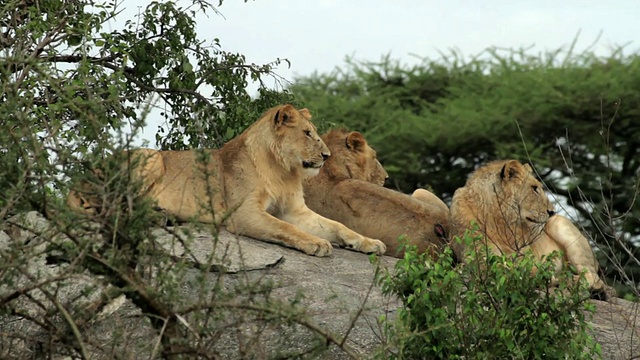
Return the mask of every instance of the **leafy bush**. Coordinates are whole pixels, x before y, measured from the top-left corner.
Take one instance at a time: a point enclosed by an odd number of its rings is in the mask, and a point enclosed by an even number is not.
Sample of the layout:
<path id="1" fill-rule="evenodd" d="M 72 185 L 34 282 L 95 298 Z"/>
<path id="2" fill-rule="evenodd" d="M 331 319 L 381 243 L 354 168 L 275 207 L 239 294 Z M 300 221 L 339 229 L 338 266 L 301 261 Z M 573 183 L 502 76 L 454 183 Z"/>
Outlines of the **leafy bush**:
<path id="1" fill-rule="evenodd" d="M 587 333 L 586 316 L 594 311 L 593 305 L 586 301 L 589 297 L 584 281 L 574 281 L 572 273 L 568 270 L 557 277 L 560 282 L 559 288 L 548 288 L 554 273 L 552 259 L 559 254 L 554 254 L 538 266 L 538 272 L 531 274 L 536 263 L 531 254 L 515 255 L 487 255 L 484 250 L 477 253 L 469 246 L 466 254 L 468 263 L 458 265 L 450 248 L 446 250 L 434 261 L 424 254 L 416 254 L 416 247 L 408 246 L 403 259 L 397 262 L 394 274 L 387 271 L 380 272 L 377 278 L 385 293 L 397 295 L 405 306 L 399 310 L 396 321 L 386 321 L 388 345 L 378 353 L 379 358 L 402 359 L 580 359 L 590 359 L 600 353 L 600 348 Z M 462 240 L 468 245 L 477 240 L 466 234 Z"/>
<path id="2" fill-rule="evenodd" d="M 0 212 L 0 358 L 105 358 L 208 359 L 234 353 L 239 357 L 267 357 L 266 353 L 288 348 L 279 342 L 267 350 L 263 344 L 274 337 L 274 332 L 301 324 L 312 330 L 313 340 L 292 350 L 292 356 L 325 351 L 330 335 L 312 324 L 298 299 L 284 299 L 271 295 L 273 284 L 260 276 L 226 274 L 228 255 L 217 236 L 220 224 L 182 227 L 164 227 L 150 201 L 140 198 L 138 181 L 129 171 L 133 161 L 125 152 L 143 127 L 152 106 L 148 98 L 162 100 L 166 118 L 156 142 L 161 148 L 216 147 L 245 129 L 265 109 L 290 97 L 260 88 L 260 99 L 252 99 L 245 90 L 248 81 L 269 76 L 277 62 L 264 65 L 245 64 L 244 56 L 223 51 L 217 41 L 210 47 L 195 36 L 196 16 L 218 11 L 206 1 L 152 1 L 140 13 L 138 21 L 128 20 L 123 30 L 106 30 L 109 21 L 120 16 L 119 1 L 8 0 L 0 4 Z M 100 201 L 92 214 L 80 214 L 70 211 L 64 200 L 71 189 L 84 191 Z M 205 232 L 206 248 L 198 250 L 196 236 Z"/>

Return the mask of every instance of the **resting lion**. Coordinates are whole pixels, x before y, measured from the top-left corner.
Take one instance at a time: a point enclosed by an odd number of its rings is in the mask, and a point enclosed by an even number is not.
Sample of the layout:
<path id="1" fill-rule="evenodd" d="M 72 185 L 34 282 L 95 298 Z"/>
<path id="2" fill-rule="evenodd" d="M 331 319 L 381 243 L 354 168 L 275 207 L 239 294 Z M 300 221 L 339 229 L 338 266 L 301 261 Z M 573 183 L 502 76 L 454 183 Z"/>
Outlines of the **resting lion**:
<path id="1" fill-rule="evenodd" d="M 330 131 L 322 137 L 333 155 L 326 162 L 318 176 L 309 178 L 304 181 L 305 200 L 310 209 L 324 216 L 342 223 L 351 229 L 364 235 L 381 239 L 387 245 L 387 255 L 402 257 L 405 251 L 398 252 L 400 245 L 398 238 L 402 235 L 406 235 L 409 244 L 417 245 L 419 252 L 429 251 L 432 255 L 439 252 L 446 242 L 446 232 L 448 228 L 448 209 L 442 201 L 436 198 L 441 204 L 426 203 L 415 200 L 410 196 L 382 187 L 388 175 L 376 157 L 376 153 L 359 132 L 350 132 L 341 129 Z"/>
<path id="2" fill-rule="evenodd" d="M 182 221 L 195 220 L 206 223 L 221 222 L 225 216 L 229 216 L 225 224 L 230 232 L 270 242 L 274 242 L 298 249 L 309 255 L 328 256 L 333 252 L 331 242 L 366 253 L 374 252 L 380 254 L 387 250 L 381 241 L 362 236 L 339 223 L 321 216 L 309 209 L 304 203 L 302 181 L 305 177 L 317 175 L 320 169 L 330 155 L 330 151 L 318 135 L 315 127 L 309 120 L 311 116 L 307 109 L 296 110 L 291 104 L 271 108 L 255 123 L 240 135 L 227 143 L 220 150 L 204 150 L 208 157 L 205 165 L 197 160 L 199 154 L 194 150 L 178 151 L 159 151 L 147 149 L 132 150 L 131 157 L 140 156 L 142 160 L 134 172 L 142 181 L 143 195 L 153 198 L 160 209 Z M 69 194 L 68 202 L 72 207 L 90 210 L 92 203 L 85 200 L 79 190 Z M 208 189 L 214 189 L 213 196 L 208 196 Z"/>
<path id="3" fill-rule="evenodd" d="M 563 257 L 556 260 L 556 271 L 561 270 L 564 263 L 570 263 L 580 272 L 585 272 L 585 277 L 592 291 L 598 293 L 604 293 L 605 285 L 598 275 L 599 265 L 586 238 L 570 220 L 560 215 L 556 215 L 552 204 L 545 193 L 542 184 L 536 179 L 530 166 L 514 160 L 492 162 L 476 170 L 469 178 L 464 187 L 458 189 L 454 194 L 450 211 L 452 231 L 450 236 L 462 236 L 473 220 L 477 223 L 489 249 L 495 253 L 510 253 L 531 250 L 535 257 L 540 259 L 556 250 L 562 251 Z M 461 259 L 465 248 L 454 241 L 452 245 L 457 256 Z"/>

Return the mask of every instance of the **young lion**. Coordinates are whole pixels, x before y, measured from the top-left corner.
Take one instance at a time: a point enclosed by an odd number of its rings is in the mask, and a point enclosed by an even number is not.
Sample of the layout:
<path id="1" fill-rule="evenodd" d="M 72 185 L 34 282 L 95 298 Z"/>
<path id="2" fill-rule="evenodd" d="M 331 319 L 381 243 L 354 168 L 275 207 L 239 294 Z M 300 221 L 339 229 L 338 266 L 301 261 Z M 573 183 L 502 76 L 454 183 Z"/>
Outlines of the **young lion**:
<path id="1" fill-rule="evenodd" d="M 349 132 L 343 129 L 330 131 L 322 137 L 333 155 L 325 164 L 318 176 L 306 179 L 304 183 L 305 201 L 310 208 L 323 216 L 339 221 L 362 235 L 379 238 L 387 245 L 387 255 L 402 257 L 405 251 L 399 251 L 400 245 L 398 238 L 402 235 L 406 235 L 409 244 L 417 245 L 419 251 L 423 252 L 428 251 L 432 256 L 438 253 L 444 245 L 448 223 L 448 208 L 438 199 L 442 205 L 418 201 L 407 195 L 382 187 L 388 175 L 376 157 L 376 153 L 359 132 Z"/>
<path id="2" fill-rule="evenodd" d="M 231 232 L 270 242 L 280 243 L 300 250 L 310 255 L 327 256 L 333 252 L 330 241 L 362 252 L 383 254 L 387 249 L 381 241 L 362 236 L 337 222 L 323 217 L 310 210 L 304 203 L 302 181 L 305 177 L 317 175 L 320 169 L 330 155 L 330 151 L 318 135 L 315 127 L 309 120 L 311 116 L 307 109 L 296 110 L 291 104 L 271 108 L 255 123 L 240 135 L 227 143 L 220 150 L 205 150 L 209 160 L 204 164 L 197 160 L 199 155 L 194 150 L 178 151 L 158 151 L 147 149 L 132 150 L 131 156 L 141 158 L 143 163 L 133 170 L 143 182 L 143 195 L 151 197 L 161 209 L 183 221 L 194 219 L 205 223 L 219 222 L 230 212 L 226 227 Z M 68 203 L 75 208 L 89 209 L 92 205 L 90 201 L 84 200 L 78 191 L 70 193 Z M 216 190 L 211 198 L 207 188 Z"/>
<path id="3" fill-rule="evenodd" d="M 571 221 L 560 215 L 556 215 L 553 206 L 547 197 L 540 182 L 535 178 L 531 167 L 514 160 L 492 162 L 476 170 L 469 178 L 464 187 L 458 189 L 454 194 L 450 211 L 452 231 L 450 236 L 462 236 L 472 221 L 476 222 L 488 248 L 496 253 L 510 253 L 531 250 L 536 258 L 540 259 L 556 250 L 562 251 L 564 258 L 556 261 L 556 271 L 562 269 L 564 261 L 570 263 L 580 272 L 585 271 L 585 277 L 593 292 L 604 292 L 605 285 L 598 275 L 598 263 L 587 240 Z M 455 253 L 461 260 L 464 249 L 462 245 L 452 242 Z"/>

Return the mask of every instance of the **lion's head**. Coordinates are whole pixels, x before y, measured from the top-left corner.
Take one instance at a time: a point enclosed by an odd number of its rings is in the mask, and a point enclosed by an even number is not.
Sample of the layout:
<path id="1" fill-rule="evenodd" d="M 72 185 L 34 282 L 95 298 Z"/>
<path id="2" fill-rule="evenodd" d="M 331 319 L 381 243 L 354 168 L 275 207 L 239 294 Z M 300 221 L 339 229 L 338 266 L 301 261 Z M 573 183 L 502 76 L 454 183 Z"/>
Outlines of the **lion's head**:
<path id="1" fill-rule="evenodd" d="M 450 210 L 451 218 L 457 229 L 455 233 L 460 236 L 473 220 L 477 223 L 480 231 L 485 233 L 490 240 L 504 250 L 508 249 L 516 250 L 529 245 L 538 238 L 543 231 L 546 223 L 555 212 L 553 206 L 543 189 L 542 184 L 535 178 L 532 167 L 527 164 L 523 164 L 516 160 L 502 160 L 492 162 L 479 168 L 470 176 L 465 185 L 454 193 Z"/>
<path id="2" fill-rule="evenodd" d="M 474 211 L 476 220 L 480 226 L 495 227 L 493 237 L 506 239 L 515 239 L 517 244 L 526 244 L 539 235 L 543 230 L 546 223 L 555 212 L 553 206 L 543 189 L 542 185 L 536 178 L 530 165 L 521 163 L 516 160 L 502 160 L 492 162 L 476 170 L 469 178 L 465 186 L 470 192 L 460 192 L 460 196 L 466 197 Z M 452 216 L 456 217 L 457 208 L 452 205 Z M 456 193 L 452 202 L 456 202 Z"/>
<path id="3" fill-rule="evenodd" d="M 333 178 L 340 179 L 354 179 L 366 181 L 374 184 L 382 186 L 388 177 L 387 173 L 381 164 L 377 159 L 377 155 L 375 150 L 369 146 L 361 133 L 355 131 L 349 132 L 343 129 L 333 129 L 321 137 L 334 155 L 326 162 L 324 172 Z"/>
<path id="4" fill-rule="evenodd" d="M 275 107 L 266 112 L 260 123 L 268 123 L 273 130 L 272 134 L 262 134 L 260 141 L 267 141 L 277 160 L 286 170 L 303 169 L 306 176 L 315 176 L 331 154 L 329 149 L 317 133 L 317 129 L 310 121 L 311 115 L 307 109 L 298 110 L 290 104 Z"/>
<path id="5" fill-rule="evenodd" d="M 499 173 L 499 184 L 502 190 L 498 196 L 498 203 L 505 216 L 511 217 L 511 223 L 520 223 L 532 228 L 541 228 L 555 212 L 552 204 L 546 194 L 541 183 L 537 180 L 530 165 L 528 164 L 523 164 L 516 160 L 503 161 Z"/>

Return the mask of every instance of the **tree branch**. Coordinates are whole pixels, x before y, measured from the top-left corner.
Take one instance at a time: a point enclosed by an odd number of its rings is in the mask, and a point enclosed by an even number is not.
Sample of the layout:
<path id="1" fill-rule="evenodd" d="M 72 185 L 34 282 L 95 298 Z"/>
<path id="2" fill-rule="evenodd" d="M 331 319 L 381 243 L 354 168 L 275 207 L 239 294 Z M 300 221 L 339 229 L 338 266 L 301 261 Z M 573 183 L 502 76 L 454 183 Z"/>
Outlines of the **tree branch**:
<path id="1" fill-rule="evenodd" d="M 149 92 L 164 93 L 169 93 L 173 94 L 178 93 L 194 96 L 200 100 L 208 104 L 211 104 L 210 100 L 195 90 L 180 88 L 178 89 L 162 88 L 146 84 L 138 79 L 134 74 L 134 69 L 130 67 L 124 67 L 124 68 L 112 63 L 118 56 L 114 55 L 103 57 L 93 57 L 77 55 L 56 55 L 58 56 L 43 57 L 42 59 L 49 62 L 54 62 L 75 63 L 84 60 L 88 60 L 93 63 L 97 63 L 111 70 L 116 71 L 122 70 L 127 79 L 142 89 Z"/>

